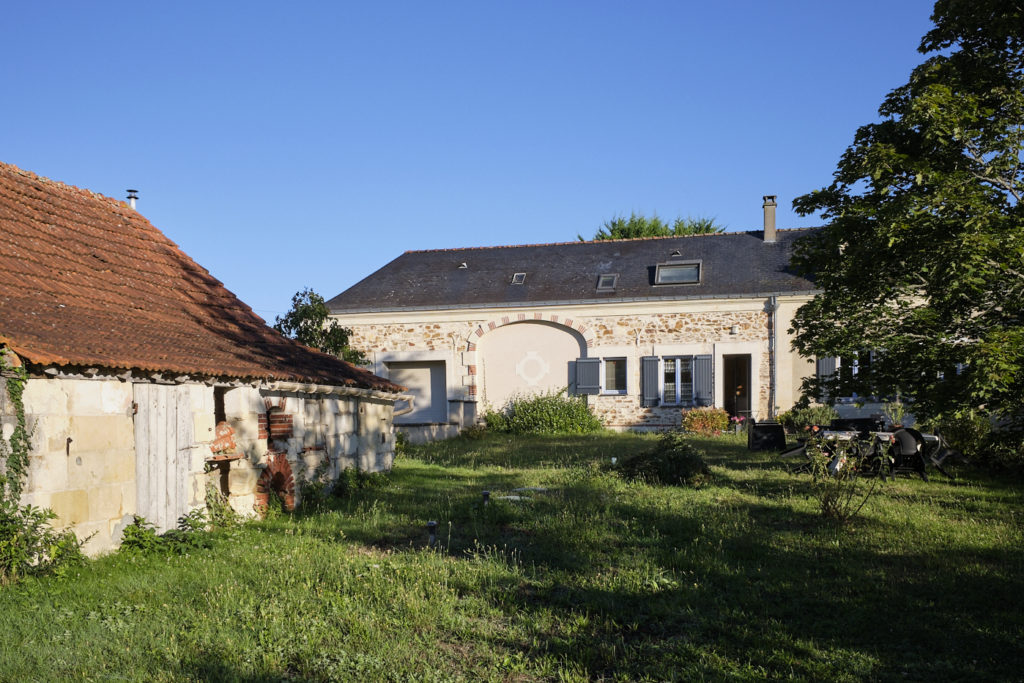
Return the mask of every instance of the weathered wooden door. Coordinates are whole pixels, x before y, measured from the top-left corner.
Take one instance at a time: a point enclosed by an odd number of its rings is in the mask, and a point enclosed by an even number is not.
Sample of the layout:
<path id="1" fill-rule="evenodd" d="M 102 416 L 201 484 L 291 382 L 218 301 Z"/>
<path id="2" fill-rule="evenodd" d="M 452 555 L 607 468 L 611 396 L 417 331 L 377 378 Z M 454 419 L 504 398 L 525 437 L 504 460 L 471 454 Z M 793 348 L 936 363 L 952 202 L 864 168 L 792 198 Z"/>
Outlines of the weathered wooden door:
<path id="1" fill-rule="evenodd" d="M 134 399 L 137 407 L 134 422 L 135 429 L 137 512 L 161 532 L 175 527 L 178 519 L 189 511 L 188 479 L 190 468 L 190 447 L 194 438 L 188 388 L 183 386 L 136 383 L 134 387 Z"/>

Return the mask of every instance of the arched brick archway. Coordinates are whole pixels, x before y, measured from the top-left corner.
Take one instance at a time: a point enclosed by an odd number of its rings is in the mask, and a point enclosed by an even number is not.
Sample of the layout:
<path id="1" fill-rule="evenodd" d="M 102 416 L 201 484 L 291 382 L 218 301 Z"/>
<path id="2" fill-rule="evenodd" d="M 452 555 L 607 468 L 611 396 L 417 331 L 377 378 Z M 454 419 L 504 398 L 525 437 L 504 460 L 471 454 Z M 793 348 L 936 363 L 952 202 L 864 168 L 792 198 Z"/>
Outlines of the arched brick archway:
<path id="1" fill-rule="evenodd" d="M 259 478 L 256 487 L 256 506 L 262 510 L 266 510 L 269 504 L 270 494 L 273 490 L 282 501 L 286 510 L 294 510 L 295 504 L 295 486 L 291 467 L 288 461 L 286 453 L 270 452 L 267 456 L 267 466 Z"/>
<path id="2" fill-rule="evenodd" d="M 595 339 L 594 332 L 581 321 L 564 316 L 534 312 L 525 312 L 499 318 L 483 323 L 470 333 L 466 340 L 466 351 L 474 351 L 480 338 L 489 332 L 506 325 L 525 322 L 544 322 L 568 328 L 580 334 L 583 338 L 588 348 L 593 345 Z"/>
<path id="3" fill-rule="evenodd" d="M 491 408 L 499 409 L 514 397 L 564 390 L 570 382 L 568 374 L 572 363 L 576 358 L 587 355 L 587 348 L 594 343 L 594 333 L 580 321 L 558 315 L 526 312 L 511 316 L 506 316 L 478 326 L 469 336 L 467 347 L 473 354 L 473 364 L 467 367 L 467 373 L 473 380 L 469 392 Z"/>
<path id="4" fill-rule="evenodd" d="M 257 482 L 255 495 L 257 508 L 265 511 L 269 503 L 270 493 L 274 492 L 282 501 L 286 509 L 293 510 L 295 506 L 295 489 L 293 473 L 287 458 L 287 443 L 292 435 L 292 415 L 287 411 L 288 401 L 285 396 L 268 396 L 263 399 L 266 410 L 266 435 L 268 447 L 267 465 Z"/>

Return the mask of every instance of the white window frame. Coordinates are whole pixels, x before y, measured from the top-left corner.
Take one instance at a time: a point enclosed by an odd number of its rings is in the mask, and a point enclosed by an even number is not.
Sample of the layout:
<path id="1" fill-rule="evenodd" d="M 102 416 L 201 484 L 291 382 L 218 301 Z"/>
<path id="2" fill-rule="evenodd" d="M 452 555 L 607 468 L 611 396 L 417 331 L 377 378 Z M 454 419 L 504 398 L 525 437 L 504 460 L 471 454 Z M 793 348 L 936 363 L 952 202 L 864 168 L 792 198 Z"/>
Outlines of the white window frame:
<path id="1" fill-rule="evenodd" d="M 600 274 L 598 277 L 598 283 L 596 289 L 599 292 L 614 292 L 617 286 L 618 274 Z M 610 284 L 602 284 L 606 278 L 611 280 Z"/>
<path id="2" fill-rule="evenodd" d="M 698 260 L 694 261 L 689 261 L 673 262 L 657 264 L 656 268 L 654 284 L 660 286 L 671 286 L 690 285 L 701 284 L 703 273 L 702 262 Z M 695 280 L 690 280 L 674 282 L 668 281 L 669 282 L 662 281 L 663 269 L 679 268 L 677 267 L 696 268 L 697 276 Z"/>
<path id="3" fill-rule="evenodd" d="M 673 355 L 663 356 L 659 358 L 659 388 L 660 402 L 663 405 L 676 406 L 682 406 L 693 405 L 694 401 L 693 374 L 693 369 L 694 355 L 686 354 Z M 679 362 L 683 359 L 690 359 L 689 401 L 684 401 L 680 400 L 682 393 L 680 388 L 684 385 L 680 380 L 681 375 Z M 665 399 L 665 374 L 668 362 L 675 363 L 675 379 L 673 388 L 675 393 L 675 400 L 670 402 Z"/>
<path id="4" fill-rule="evenodd" d="M 615 357 L 602 357 L 600 367 L 600 383 L 602 395 L 624 395 L 628 394 L 629 375 L 629 366 L 627 357 L 621 356 Z M 609 362 L 621 362 L 624 368 L 623 372 L 624 376 L 622 389 L 607 389 L 607 366 Z"/>

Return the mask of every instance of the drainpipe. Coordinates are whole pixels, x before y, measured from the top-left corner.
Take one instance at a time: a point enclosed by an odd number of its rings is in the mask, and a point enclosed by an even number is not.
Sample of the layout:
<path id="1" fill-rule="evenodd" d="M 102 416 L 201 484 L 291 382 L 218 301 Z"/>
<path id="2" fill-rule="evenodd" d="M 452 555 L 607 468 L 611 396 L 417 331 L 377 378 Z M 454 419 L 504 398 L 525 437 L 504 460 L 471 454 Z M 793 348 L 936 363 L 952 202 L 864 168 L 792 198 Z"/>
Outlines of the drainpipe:
<path id="1" fill-rule="evenodd" d="M 776 339 L 777 313 L 778 305 L 776 296 L 772 295 L 768 300 L 769 326 L 769 336 L 768 340 L 769 348 L 769 377 L 768 416 L 770 420 L 775 420 L 776 388 L 777 380 L 776 357 Z"/>

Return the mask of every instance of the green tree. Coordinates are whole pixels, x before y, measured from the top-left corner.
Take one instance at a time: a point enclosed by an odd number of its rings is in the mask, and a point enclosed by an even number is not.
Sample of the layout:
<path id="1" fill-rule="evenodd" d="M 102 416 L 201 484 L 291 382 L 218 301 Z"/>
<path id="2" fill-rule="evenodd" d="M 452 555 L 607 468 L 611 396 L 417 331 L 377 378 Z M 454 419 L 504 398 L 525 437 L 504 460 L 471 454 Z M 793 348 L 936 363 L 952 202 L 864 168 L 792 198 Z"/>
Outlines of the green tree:
<path id="1" fill-rule="evenodd" d="M 366 364 L 366 358 L 362 352 L 349 346 L 351 330 L 340 325 L 336 320 L 329 318 L 329 311 L 322 296 L 307 287 L 293 296 L 291 309 L 283 316 L 276 317 L 274 328 L 283 334 L 305 345 L 336 356 L 354 364 Z"/>
<path id="2" fill-rule="evenodd" d="M 879 109 L 881 121 L 860 127 L 828 186 L 796 199 L 793 205 L 802 216 L 820 212 L 828 225 L 798 245 L 793 264 L 814 276 L 823 292 L 797 311 L 794 321 L 795 347 L 805 355 L 852 357 L 864 348 L 881 351 L 869 367 L 834 377 L 831 396 L 852 391 L 891 393 L 900 390 L 914 398 L 917 417 L 949 417 L 979 411 L 1024 428 L 1024 227 L 1022 151 L 1024 144 L 1024 3 L 1006 0 L 938 0 L 932 14 L 934 28 L 923 37 L 918 50 L 929 57 L 911 73 L 908 83 L 890 92 Z M 818 390 L 812 379 L 804 384 L 809 393 Z"/>
<path id="3" fill-rule="evenodd" d="M 668 236 L 680 236 L 723 233 L 725 228 L 718 225 L 713 218 L 702 217 L 698 218 L 676 218 L 670 225 L 656 215 L 649 218 L 632 212 L 628 218 L 617 216 L 604 223 L 594 236 L 592 240 L 602 240 Z M 578 235 L 579 241 L 584 241 L 583 237 Z"/>

